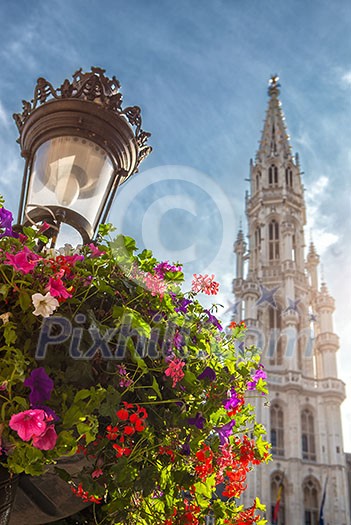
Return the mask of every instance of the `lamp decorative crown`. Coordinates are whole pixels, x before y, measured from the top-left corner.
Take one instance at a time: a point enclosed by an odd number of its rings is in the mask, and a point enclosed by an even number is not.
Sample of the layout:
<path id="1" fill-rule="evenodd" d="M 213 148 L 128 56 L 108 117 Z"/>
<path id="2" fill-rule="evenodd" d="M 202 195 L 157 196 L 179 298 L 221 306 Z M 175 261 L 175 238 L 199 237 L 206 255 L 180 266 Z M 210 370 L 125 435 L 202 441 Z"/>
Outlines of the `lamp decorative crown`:
<path id="1" fill-rule="evenodd" d="M 100 104 L 102 108 L 115 114 L 124 117 L 134 129 L 135 138 L 138 146 L 138 152 L 137 167 L 147 157 L 152 150 L 151 146 L 147 145 L 147 141 L 151 134 L 141 129 L 142 122 L 140 106 L 129 106 L 122 109 L 122 95 L 119 91 L 120 87 L 120 83 L 114 75 L 111 80 L 105 76 L 105 70 L 98 67 L 92 67 L 90 72 L 83 73 L 81 68 L 74 73 L 72 83 L 66 78 L 59 88 L 55 89 L 51 83 L 42 77 L 38 78 L 33 98 L 30 102 L 25 100 L 22 101 L 23 107 L 22 113 L 17 113 L 13 115 L 15 121 L 20 135 L 27 120 L 38 105 L 43 105 L 51 100 L 74 99 L 79 99 Z"/>

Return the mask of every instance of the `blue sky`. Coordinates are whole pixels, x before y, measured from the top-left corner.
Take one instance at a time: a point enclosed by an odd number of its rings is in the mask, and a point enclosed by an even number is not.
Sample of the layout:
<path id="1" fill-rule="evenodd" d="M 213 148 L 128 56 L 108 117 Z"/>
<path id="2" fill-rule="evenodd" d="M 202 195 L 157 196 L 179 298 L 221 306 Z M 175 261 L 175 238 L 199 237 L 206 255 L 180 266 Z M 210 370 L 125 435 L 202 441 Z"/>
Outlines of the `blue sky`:
<path id="1" fill-rule="evenodd" d="M 115 75 L 121 81 L 125 104 L 142 106 L 144 129 L 152 132 L 153 152 L 118 196 L 110 218 L 125 232 L 137 238 L 138 245 L 152 248 L 158 257 L 184 260 L 188 276 L 195 272 L 214 272 L 222 283 L 220 301 L 229 306 L 234 266 L 232 247 L 240 221 L 244 216 L 244 194 L 248 187 L 249 159 L 255 155 L 267 104 L 267 80 L 274 73 L 280 74 L 281 98 L 293 149 L 299 151 L 308 207 L 307 242 L 310 229 L 324 266 L 324 274 L 337 306 L 335 322 L 342 344 L 339 354 L 340 375 L 349 387 L 349 398 L 343 406 L 346 448 L 351 451 L 351 409 L 351 362 L 348 331 L 350 313 L 351 221 L 350 217 L 351 143 L 351 3 L 347 0 L 326 1 L 298 0 L 273 1 L 249 0 L 126 0 L 24 1 L 8 2 L 0 0 L 0 155 L 2 168 L 0 187 L 9 207 L 16 210 L 23 165 L 16 142 L 18 133 L 10 115 L 21 110 L 21 99 L 31 99 L 37 78 L 42 75 L 57 86 L 81 66 L 86 71 L 93 65 L 104 67 L 110 76 Z"/>

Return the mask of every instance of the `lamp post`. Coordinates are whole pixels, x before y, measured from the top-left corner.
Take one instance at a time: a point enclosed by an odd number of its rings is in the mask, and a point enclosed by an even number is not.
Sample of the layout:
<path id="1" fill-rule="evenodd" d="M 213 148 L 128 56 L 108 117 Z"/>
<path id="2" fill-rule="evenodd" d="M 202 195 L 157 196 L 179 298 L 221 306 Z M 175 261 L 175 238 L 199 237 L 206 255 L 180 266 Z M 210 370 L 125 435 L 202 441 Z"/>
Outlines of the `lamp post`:
<path id="1" fill-rule="evenodd" d="M 22 155 L 26 160 L 19 207 L 18 221 L 19 225 L 39 224 L 45 221 L 51 226 L 53 246 L 62 223 L 66 223 L 80 233 L 84 244 L 96 236 L 98 226 L 106 220 L 118 187 L 137 171 L 140 163 L 152 150 L 146 143 L 150 134 L 142 130 L 140 108 L 136 106 L 123 108 L 119 81 L 114 77 L 109 79 L 102 68 L 92 67 L 90 72 L 84 73 L 81 69 L 74 73 L 72 82 L 66 79 L 57 90 L 45 78 L 39 78 L 31 102 L 23 101 L 23 112 L 13 115 L 19 131 L 19 142 Z M 25 523 L 29 525 L 52 522 L 74 513 L 86 506 L 73 495 L 68 485 L 51 472 L 39 479 L 26 477 L 20 479 L 10 523 L 14 525 Z M 6 509 L 0 509 L 0 524 L 7 524 L 12 500 L 11 486 L 7 483 L 6 488 L 10 495 L 6 504 Z M 77 459 L 65 461 L 65 469 L 77 470 Z"/>
<path id="2" fill-rule="evenodd" d="M 19 140 L 22 156 L 26 159 L 24 175 L 19 207 L 18 222 L 22 225 L 47 221 L 56 231 L 54 242 L 61 224 L 66 223 L 79 232 L 84 243 L 89 242 L 94 236 L 100 223 L 105 222 L 118 187 L 137 171 L 140 163 L 152 150 L 146 143 L 150 134 L 141 129 L 140 107 L 135 106 L 122 108 L 122 96 L 119 91 L 120 85 L 116 78 L 109 79 L 102 68 L 92 67 L 91 72 L 83 73 L 81 69 L 74 73 L 72 82 L 66 79 L 57 90 L 45 78 L 39 78 L 31 102 L 23 101 L 23 112 L 13 115 L 20 133 Z"/>

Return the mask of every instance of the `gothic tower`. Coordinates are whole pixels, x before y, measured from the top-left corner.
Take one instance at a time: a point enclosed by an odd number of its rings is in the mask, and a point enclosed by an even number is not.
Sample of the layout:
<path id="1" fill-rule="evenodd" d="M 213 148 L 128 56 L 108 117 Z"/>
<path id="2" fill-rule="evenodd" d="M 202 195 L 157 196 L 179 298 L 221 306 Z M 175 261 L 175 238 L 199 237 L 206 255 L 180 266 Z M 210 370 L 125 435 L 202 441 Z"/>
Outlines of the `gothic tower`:
<path id="1" fill-rule="evenodd" d="M 237 309 L 236 320 L 244 319 L 248 327 L 247 344 L 254 343 L 262 349 L 262 361 L 267 372 L 270 395 L 269 408 L 263 406 L 261 399 L 255 401 L 259 420 L 266 426 L 268 439 L 272 445 L 273 461 L 252 473 L 245 496 L 250 502 L 256 494 L 266 503 L 268 523 L 273 524 L 277 497 L 281 493 L 277 524 L 282 525 L 319 525 L 319 514 L 324 494 L 324 525 L 350 525 L 346 473 L 346 462 L 343 450 L 340 406 L 345 397 L 345 385 L 337 376 L 336 355 L 339 345 L 337 336 L 333 331 L 334 302 L 324 282 L 319 287 L 318 276 L 319 257 L 312 242 L 305 257 L 304 227 L 306 222 L 304 195 L 298 156 L 292 154 L 279 98 L 278 77 L 272 77 L 268 91 L 269 101 L 260 143 L 255 160 L 250 163 L 250 192 L 246 196 L 246 212 L 248 224 L 248 246 L 241 228 L 234 246 L 236 257 L 236 277 L 233 285 Z"/>

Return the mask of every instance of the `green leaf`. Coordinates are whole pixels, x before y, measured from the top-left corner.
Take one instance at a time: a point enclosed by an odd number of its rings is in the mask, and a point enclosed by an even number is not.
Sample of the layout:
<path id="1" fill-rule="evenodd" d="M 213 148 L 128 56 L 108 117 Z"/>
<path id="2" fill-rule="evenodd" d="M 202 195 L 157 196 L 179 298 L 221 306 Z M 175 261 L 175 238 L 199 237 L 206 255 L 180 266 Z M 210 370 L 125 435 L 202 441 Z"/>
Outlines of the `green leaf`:
<path id="1" fill-rule="evenodd" d="M 19 406 L 25 410 L 26 410 L 30 407 L 29 406 L 27 399 L 24 398 L 19 396 L 15 396 L 12 401 L 14 402 L 12 403 L 17 403 Z"/>
<path id="2" fill-rule="evenodd" d="M 68 427 L 69 428 L 75 425 L 79 422 L 80 418 L 84 417 L 83 411 L 80 407 L 76 405 L 72 405 L 67 411 L 64 416 L 63 421 L 63 427 L 67 428 Z"/>
<path id="3" fill-rule="evenodd" d="M 72 432 L 65 431 L 61 431 L 58 435 L 57 442 L 54 451 L 56 456 L 71 456 L 75 454 L 77 450 L 77 441 Z"/>
<path id="4" fill-rule="evenodd" d="M 159 399 L 162 399 L 162 397 L 158 383 L 155 377 L 153 377 L 152 388 L 156 393 Z"/>
<path id="5" fill-rule="evenodd" d="M 31 299 L 30 295 L 26 292 L 22 290 L 21 291 L 19 297 L 19 303 L 22 310 L 23 311 L 27 311 L 29 308 L 31 304 Z"/>
<path id="6" fill-rule="evenodd" d="M 74 401 L 76 403 L 81 400 L 87 399 L 87 398 L 91 396 L 91 394 L 90 390 L 86 389 L 81 389 L 83 390 L 78 391 L 75 396 Z"/>
<path id="7" fill-rule="evenodd" d="M 30 239 L 32 239 L 36 237 L 36 232 L 32 227 L 24 226 L 23 229 L 23 233 Z"/>
<path id="8" fill-rule="evenodd" d="M 4 328 L 4 336 L 6 344 L 9 346 L 13 345 L 16 341 L 17 340 L 17 336 L 15 328 L 16 328 L 15 324 L 11 322 L 7 322 Z"/>
<path id="9" fill-rule="evenodd" d="M 11 285 L 9 284 L 1 284 L 0 287 L 0 293 L 3 297 L 3 299 L 7 299 L 6 298 L 11 288 Z"/>
<path id="10" fill-rule="evenodd" d="M 111 223 L 108 223 L 104 224 L 100 224 L 98 230 L 98 234 L 102 237 L 106 237 L 111 232 L 115 231 L 116 229 Z"/>

